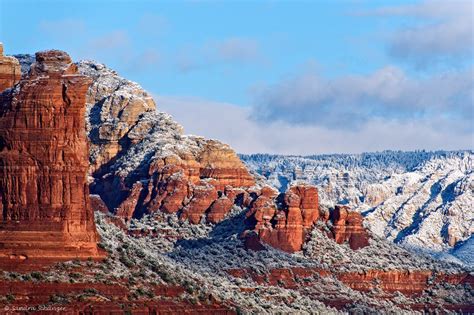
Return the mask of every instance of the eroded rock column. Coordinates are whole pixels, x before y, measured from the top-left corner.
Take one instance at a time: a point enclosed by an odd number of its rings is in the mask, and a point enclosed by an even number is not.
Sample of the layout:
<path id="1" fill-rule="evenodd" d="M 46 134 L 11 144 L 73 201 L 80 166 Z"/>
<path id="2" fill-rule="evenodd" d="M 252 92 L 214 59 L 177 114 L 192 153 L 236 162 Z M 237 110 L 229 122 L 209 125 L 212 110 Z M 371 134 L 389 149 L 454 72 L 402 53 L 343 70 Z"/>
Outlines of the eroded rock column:
<path id="1" fill-rule="evenodd" d="M 100 257 L 101 253 L 97 249 L 98 236 L 94 222 L 93 212 L 90 206 L 89 193 L 86 177 L 89 161 L 88 145 L 85 128 L 85 95 L 92 80 L 77 73 L 77 69 L 67 54 L 60 51 L 54 50 L 36 53 L 36 60 L 27 77 L 21 80 L 18 88 L 5 91 L 0 98 L 0 211 L 1 215 L 0 228 L 0 262 L 7 260 L 61 260 L 75 258 Z"/>

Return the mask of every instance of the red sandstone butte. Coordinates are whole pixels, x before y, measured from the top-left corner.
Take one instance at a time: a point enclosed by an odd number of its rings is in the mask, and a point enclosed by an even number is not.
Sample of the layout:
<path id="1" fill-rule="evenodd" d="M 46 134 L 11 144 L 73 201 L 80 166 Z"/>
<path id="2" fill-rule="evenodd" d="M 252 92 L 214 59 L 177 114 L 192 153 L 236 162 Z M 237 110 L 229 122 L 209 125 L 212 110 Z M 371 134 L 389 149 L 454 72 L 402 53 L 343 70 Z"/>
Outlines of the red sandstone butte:
<path id="1" fill-rule="evenodd" d="M 0 211 L 3 215 L 0 222 L 0 264 L 8 269 L 21 261 L 32 262 L 36 259 L 55 261 L 76 258 L 98 258 L 103 256 L 97 247 L 98 236 L 95 225 L 93 211 L 90 204 L 86 174 L 89 166 L 88 147 L 85 126 L 85 96 L 91 80 L 77 73 L 77 69 L 67 54 L 61 51 L 53 50 L 36 53 L 36 62 L 32 66 L 29 75 L 20 81 L 18 89 L 6 91 L 0 96 Z"/>
<path id="2" fill-rule="evenodd" d="M 6 89 L 13 87 L 17 83 L 18 83 L 21 78 L 21 68 L 19 62 L 16 58 L 8 56 L 3 56 L 3 45 L 4 44 L 0 43 L 0 93 Z"/>
<path id="3" fill-rule="evenodd" d="M 353 250 L 361 248 L 369 245 L 369 234 L 363 226 L 363 218 L 360 213 L 352 211 L 346 206 L 337 205 L 331 215 L 331 220 L 333 224 L 331 231 L 332 233 L 330 236 L 334 238 L 339 245 L 347 241 Z"/>
<path id="4" fill-rule="evenodd" d="M 269 187 L 263 187 L 250 205 L 250 211 L 246 214 L 250 229 L 243 233 L 245 244 L 252 244 L 246 248 L 255 249 L 262 249 L 257 243 L 261 241 L 273 247 L 289 252 L 295 252 L 301 250 L 306 236 L 318 220 L 325 222 L 328 220 L 328 214 L 319 212 L 318 193 L 317 187 L 302 184 L 292 186 L 283 194 L 279 195 L 277 191 Z M 353 250 L 367 246 L 369 242 L 369 234 L 363 226 L 363 216 L 359 213 L 351 211 L 348 207 L 337 205 L 331 214 L 332 228 L 329 236 L 340 244 L 347 242 Z"/>
<path id="5" fill-rule="evenodd" d="M 262 188 L 260 194 L 252 204 L 249 212 L 247 216 L 248 221 L 253 225 L 253 230 L 261 241 L 268 244 L 273 247 L 289 252 L 295 252 L 301 250 L 303 245 L 306 233 L 310 230 L 319 218 L 318 192 L 316 187 L 308 185 L 297 185 L 291 187 L 283 196 L 283 204 L 281 209 L 278 209 L 277 202 L 278 192 L 269 187 Z M 245 237 L 256 237 L 249 230 Z M 255 240 L 251 243 L 254 244 Z"/>

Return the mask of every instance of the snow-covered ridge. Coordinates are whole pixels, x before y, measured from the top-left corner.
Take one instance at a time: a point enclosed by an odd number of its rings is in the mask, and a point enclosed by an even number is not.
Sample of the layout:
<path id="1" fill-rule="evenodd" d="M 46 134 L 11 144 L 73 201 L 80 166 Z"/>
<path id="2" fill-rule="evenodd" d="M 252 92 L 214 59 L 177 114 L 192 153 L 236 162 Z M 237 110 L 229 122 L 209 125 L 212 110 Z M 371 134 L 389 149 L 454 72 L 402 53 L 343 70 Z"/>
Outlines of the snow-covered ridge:
<path id="1" fill-rule="evenodd" d="M 472 241 L 468 241 L 474 232 L 474 151 L 439 151 L 433 152 L 419 151 L 411 152 L 387 151 L 374 153 L 307 156 L 283 156 L 262 154 L 248 155 L 240 155 L 245 163 L 255 172 L 265 177 L 270 184 L 283 191 L 292 183 L 300 181 L 317 185 L 319 189 L 322 207 L 328 207 L 336 203 L 345 203 L 364 214 L 369 227 L 375 234 L 416 250 L 423 250 L 436 256 L 446 258 L 446 254 L 451 254 L 462 259 L 468 256 L 456 254 L 462 249 L 463 254 Z"/>

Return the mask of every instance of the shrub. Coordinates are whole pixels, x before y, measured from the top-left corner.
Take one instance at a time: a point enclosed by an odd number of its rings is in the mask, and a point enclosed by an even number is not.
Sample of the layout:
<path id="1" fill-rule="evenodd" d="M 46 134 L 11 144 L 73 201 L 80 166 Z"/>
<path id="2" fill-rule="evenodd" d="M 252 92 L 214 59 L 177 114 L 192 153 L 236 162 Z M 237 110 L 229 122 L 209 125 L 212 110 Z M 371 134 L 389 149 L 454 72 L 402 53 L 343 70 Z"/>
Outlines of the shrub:
<path id="1" fill-rule="evenodd" d="M 30 272 L 30 276 L 34 279 L 36 280 L 40 280 L 44 279 L 44 276 L 39 272 L 32 272 L 31 274 Z"/>

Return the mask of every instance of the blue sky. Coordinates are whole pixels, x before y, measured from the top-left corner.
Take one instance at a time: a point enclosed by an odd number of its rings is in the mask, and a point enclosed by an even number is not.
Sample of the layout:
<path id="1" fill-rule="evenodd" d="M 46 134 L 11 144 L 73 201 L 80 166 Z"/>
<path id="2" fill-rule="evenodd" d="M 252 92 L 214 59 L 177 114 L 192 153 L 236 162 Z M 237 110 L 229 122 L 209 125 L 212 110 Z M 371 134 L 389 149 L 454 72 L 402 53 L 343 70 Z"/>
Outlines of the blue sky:
<path id="1" fill-rule="evenodd" d="M 0 38 L 7 54 L 28 53 L 53 48 L 67 51 L 75 59 L 95 59 L 115 69 L 123 76 L 137 82 L 156 96 L 158 108 L 170 112 L 190 132 L 220 139 L 231 144 L 240 152 L 264 152 L 306 154 L 324 152 L 356 152 L 389 149 L 460 149 L 473 147 L 473 3 L 467 1 L 265 1 L 22 1 L 0 0 Z"/>

